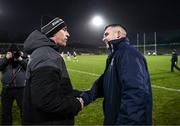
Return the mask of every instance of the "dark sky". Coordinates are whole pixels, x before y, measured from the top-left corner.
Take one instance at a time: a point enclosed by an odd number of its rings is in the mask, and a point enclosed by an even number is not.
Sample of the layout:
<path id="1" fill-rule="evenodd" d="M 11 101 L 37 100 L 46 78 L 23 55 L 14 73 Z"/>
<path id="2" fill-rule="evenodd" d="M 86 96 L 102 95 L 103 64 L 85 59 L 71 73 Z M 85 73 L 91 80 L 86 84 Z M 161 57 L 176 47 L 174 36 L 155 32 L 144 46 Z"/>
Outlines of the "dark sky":
<path id="1" fill-rule="evenodd" d="M 180 8 L 178 3 L 171 0 L 169 1 L 155 0 L 109 0 L 28 0 L 0 0 L 0 31 L 5 31 L 9 33 L 12 38 L 22 34 L 29 34 L 34 30 L 39 28 L 40 24 L 40 20 L 42 15 L 52 15 L 61 17 L 68 25 L 71 36 L 69 43 L 76 43 L 97 44 L 102 44 L 101 42 L 103 27 L 98 29 L 92 28 L 88 24 L 92 16 L 96 14 L 102 15 L 105 19 L 107 24 L 115 23 L 119 23 L 125 26 L 130 36 L 131 34 L 138 32 L 145 32 L 164 31 L 175 30 L 180 29 Z"/>

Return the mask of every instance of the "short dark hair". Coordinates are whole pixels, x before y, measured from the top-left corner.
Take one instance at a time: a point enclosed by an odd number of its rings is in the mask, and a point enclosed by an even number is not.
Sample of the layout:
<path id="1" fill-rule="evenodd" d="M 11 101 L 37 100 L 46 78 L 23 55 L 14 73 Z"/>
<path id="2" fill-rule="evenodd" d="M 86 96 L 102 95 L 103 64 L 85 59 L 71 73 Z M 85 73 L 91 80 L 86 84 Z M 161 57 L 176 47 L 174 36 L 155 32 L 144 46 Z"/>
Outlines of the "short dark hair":
<path id="1" fill-rule="evenodd" d="M 112 27 L 117 27 L 117 26 L 121 27 L 126 31 L 127 31 L 125 27 L 123 25 L 119 24 L 109 24 L 111 25 L 107 25 L 104 30 L 104 32 L 107 28 Z"/>

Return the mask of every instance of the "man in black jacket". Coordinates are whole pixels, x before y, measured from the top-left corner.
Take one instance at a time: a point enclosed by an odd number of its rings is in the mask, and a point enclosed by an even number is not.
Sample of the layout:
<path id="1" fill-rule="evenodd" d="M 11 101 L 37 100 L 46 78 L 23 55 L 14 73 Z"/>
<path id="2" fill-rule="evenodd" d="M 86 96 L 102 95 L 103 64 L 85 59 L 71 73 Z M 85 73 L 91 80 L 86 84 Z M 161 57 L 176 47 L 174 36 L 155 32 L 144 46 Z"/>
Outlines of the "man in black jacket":
<path id="1" fill-rule="evenodd" d="M 83 108 L 83 104 L 81 99 L 79 99 L 74 96 L 74 92 L 64 61 L 59 52 L 59 46 L 64 47 L 70 35 L 67 30 L 67 26 L 63 20 L 58 17 L 52 19 L 52 18 L 48 17 L 44 17 L 42 21 L 43 25 L 41 28 L 41 32 L 36 30 L 29 35 L 24 44 L 24 48 L 27 53 L 31 55 L 28 63 L 26 75 L 26 84 L 24 97 L 23 104 L 23 124 L 33 124 L 64 125 L 74 125 L 74 116 L 78 114 L 79 111 Z"/>
<path id="2" fill-rule="evenodd" d="M 176 68 L 179 72 L 180 70 L 180 68 L 177 66 L 178 62 L 178 54 L 176 53 L 176 49 L 173 49 L 172 53 L 171 62 L 171 72 L 174 72 L 174 68 Z"/>
<path id="3" fill-rule="evenodd" d="M 0 69 L 2 72 L 2 96 L 1 100 L 2 106 L 2 124 L 4 125 L 6 124 L 11 125 L 12 123 L 12 108 L 14 100 L 16 100 L 18 106 L 19 106 L 21 114 L 22 106 L 23 94 L 25 83 L 25 76 L 26 64 L 26 60 L 22 58 L 22 54 L 19 48 L 15 45 L 11 45 L 5 57 L 1 59 L 0 60 Z"/>

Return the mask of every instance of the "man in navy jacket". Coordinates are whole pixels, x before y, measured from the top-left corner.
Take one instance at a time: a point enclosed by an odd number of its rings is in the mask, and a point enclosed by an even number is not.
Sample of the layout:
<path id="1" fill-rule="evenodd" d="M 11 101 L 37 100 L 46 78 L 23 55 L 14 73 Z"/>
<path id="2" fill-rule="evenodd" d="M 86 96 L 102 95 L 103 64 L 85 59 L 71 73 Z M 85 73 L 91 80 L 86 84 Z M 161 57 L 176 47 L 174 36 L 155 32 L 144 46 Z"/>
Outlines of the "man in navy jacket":
<path id="1" fill-rule="evenodd" d="M 114 124 L 121 125 L 141 125 L 139 124 L 148 125 L 152 125 L 152 96 L 150 79 L 147 64 L 145 59 L 143 55 L 133 47 L 129 44 L 129 40 L 126 37 L 126 31 L 121 25 L 117 24 L 112 24 L 105 28 L 103 40 L 109 50 L 110 49 L 111 53 L 108 58 L 106 63 L 106 67 L 104 73 L 96 80 L 91 89 L 81 94 L 81 98 L 83 99 L 85 105 L 87 105 L 93 101 L 97 98 L 103 97 L 104 99 L 103 103 L 104 119 L 104 124 L 107 125 L 116 125 Z"/>

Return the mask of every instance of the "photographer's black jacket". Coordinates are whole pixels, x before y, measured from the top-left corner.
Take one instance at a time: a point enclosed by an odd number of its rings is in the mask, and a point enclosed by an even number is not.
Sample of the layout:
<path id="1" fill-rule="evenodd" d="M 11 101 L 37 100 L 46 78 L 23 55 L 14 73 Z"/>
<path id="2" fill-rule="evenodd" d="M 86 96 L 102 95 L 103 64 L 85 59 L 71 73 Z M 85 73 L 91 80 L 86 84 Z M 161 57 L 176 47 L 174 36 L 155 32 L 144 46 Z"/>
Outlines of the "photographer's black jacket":
<path id="1" fill-rule="evenodd" d="M 0 58 L 0 70 L 2 73 L 2 80 L 3 88 L 9 88 L 20 87 L 24 87 L 25 85 L 25 76 L 26 64 L 26 60 L 23 59 L 22 61 L 18 61 L 14 62 L 11 61 L 6 58 L 2 58 L 1 60 Z"/>
<path id="2" fill-rule="evenodd" d="M 40 32 L 36 30 L 32 33 L 30 35 L 27 39 L 24 44 L 24 48 L 27 53 L 31 55 L 28 63 L 26 76 L 27 80 L 24 97 L 23 106 L 23 124 L 47 124 L 51 125 L 56 124 L 74 124 L 74 117 L 81 109 L 81 105 L 79 101 L 73 95 L 73 91 L 69 76 L 63 59 L 60 55 L 56 50 L 57 46 L 44 35 Z"/>

